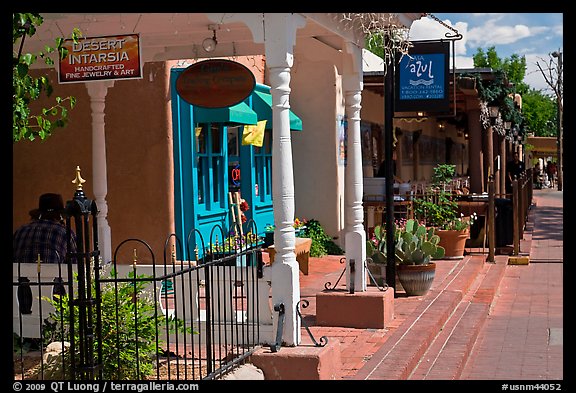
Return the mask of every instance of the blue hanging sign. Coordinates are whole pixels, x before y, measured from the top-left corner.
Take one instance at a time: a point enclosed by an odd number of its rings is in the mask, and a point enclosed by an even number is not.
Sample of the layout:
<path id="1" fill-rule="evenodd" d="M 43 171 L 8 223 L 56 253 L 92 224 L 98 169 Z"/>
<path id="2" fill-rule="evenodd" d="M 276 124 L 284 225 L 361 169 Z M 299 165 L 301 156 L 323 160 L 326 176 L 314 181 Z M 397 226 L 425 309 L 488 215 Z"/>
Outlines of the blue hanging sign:
<path id="1" fill-rule="evenodd" d="M 449 63 L 450 57 L 449 42 L 414 42 L 409 54 L 402 57 L 397 67 L 395 85 L 395 95 L 394 108 L 395 112 L 411 112 L 415 111 L 430 112 L 449 112 Z"/>

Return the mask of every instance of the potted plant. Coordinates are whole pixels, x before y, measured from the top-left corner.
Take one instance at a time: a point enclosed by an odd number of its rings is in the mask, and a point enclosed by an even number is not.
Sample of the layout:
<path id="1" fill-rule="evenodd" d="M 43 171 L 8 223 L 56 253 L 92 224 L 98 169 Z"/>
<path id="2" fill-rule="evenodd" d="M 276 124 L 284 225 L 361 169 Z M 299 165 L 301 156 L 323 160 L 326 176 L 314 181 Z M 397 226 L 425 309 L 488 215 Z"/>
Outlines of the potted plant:
<path id="1" fill-rule="evenodd" d="M 477 218 L 476 212 L 471 215 L 466 217 L 462 214 L 457 218 L 448 221 L 440 228 L 436 232 L 440 238 L 440 242 L 439 244 L 445 248 L 445 255 L 444 259 L 460 259 L 464 257 L 466 241 L 470 236 L 470 228 Z"/>
<path id="2" fill-rule="evenodd" d="M 431 260 L 443 258 L 445 251 L 443 247 L 439 245 L 440 240 L 439 236 L 434 233 L 436 229 L 432 227 L 428 228 L 420 224 L 415 219 L 409 219 L 403 227 L 397 227 L 397 235 L 395 248 L 397 261 L 397 274 L 400 282 L 405 291 L 408 296 L 417 295 L 425 295 L 430 288 L 434 279 L 436 264 Z"/>
<path id="3" fill-rule="evenodd" d="M 414 219 L 396 222 L 394 236 L 396 270 L 400 283 L 408 296 L 425 294 L 430 288 L 434 278 L 436 264 L 431 260 L 443 258 L 444 248 L 438 244 L 440 240 L 433 227 L 427 228 Z M 367 253 L 372 259 L 376 259 L 382 267 L 386 265 L 386 237 L 385 230 L 379 226 L 375 228 L 375 236 L 367 242 Z"/>
<path id="4" fill-rule="evenodd" d="M 414 198 L 413 203 L 414 217 L 422 222 L 427 226 L 436 228 L 436 234 L 440 237 L 440 241 L 439 245 L 445 249 L 444 259 L 458 259 L 463 258 L 466 241 L 469 237 L 469 229 L 477 217 L 475 214 L 468 217 L 458 214 L 458 204 L 454 199 L 454 195 L 450 192 L 446 191 L 446 184 L 450 182 L 455 174 L 455 165 L 449 164 L 438 164 L 434 169 L 434 173 L 430 187 L 427 194 L 421 197 Z"/>
<path id="5" fill-rule="evenodd" d="M 274 237 L 275 225 L 269 224 L 265 226 L 264 238 L 264 242 L 262 246 L 266 248 L 274 244 Z M 306 224 L 309 222 L 305 219 L 300 220 L 297 216 L 294 221 L 293 226 L 295 230 L 295 237 L 303 237 L 303 236 L 307 228 Z"/>
<path id="6" fill-rule="evenodd" d="M 453 164 L 437 164 L 433 169 L 433 174 L 431 180 L 432 186 L 437 187 L 444 189 L 446 184 L 452 181 L 456 174 L 456 166 Z"/>
<path id="7" fill-rule="evenodd" d="M 210 244 L 207 255 L 203 259 L 204 262 L 218 259 L 229 258 L 225 264 L 225 265 L 236 266 L 256 266 L 255 255 L 247 251 L 262 245 L 263 239 L 259 236 L 251 232 L 241 234 L 231 231 L 228 237 L 227 237 L 220 242 L 217 235 L 214 244 Z"/>

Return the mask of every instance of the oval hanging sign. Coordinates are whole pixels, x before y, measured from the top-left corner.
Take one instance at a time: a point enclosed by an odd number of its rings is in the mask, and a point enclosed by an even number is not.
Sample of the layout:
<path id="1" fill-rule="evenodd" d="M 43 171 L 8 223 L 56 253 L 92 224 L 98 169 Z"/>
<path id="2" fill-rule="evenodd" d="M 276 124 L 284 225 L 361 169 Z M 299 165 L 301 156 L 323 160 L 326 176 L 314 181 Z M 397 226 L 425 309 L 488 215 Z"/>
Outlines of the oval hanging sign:
<path id="1" fill-rule="evenodd" d="M 210 108 L 221 108 L 235 105 L 243 101 L 253 92 L 256 83 L 254 74 L 245 66 L 241 64 L 230 60 L 220 59 L 210 59 L 193 64 L 184 70 L 176 80 L 176 90 L 182 99 L 191 104 L 199 107 Z"/>

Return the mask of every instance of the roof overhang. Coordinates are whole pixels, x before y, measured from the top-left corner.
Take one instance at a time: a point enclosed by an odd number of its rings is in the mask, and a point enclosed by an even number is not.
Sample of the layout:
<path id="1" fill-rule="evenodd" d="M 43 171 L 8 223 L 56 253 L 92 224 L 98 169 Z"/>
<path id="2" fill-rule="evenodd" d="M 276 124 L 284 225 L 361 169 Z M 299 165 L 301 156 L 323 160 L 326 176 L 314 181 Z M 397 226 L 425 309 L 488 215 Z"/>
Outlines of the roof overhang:
<path id="1" fill-rule="evenodd" d="M 530 149 L 531 152 L 534 157 L 556 156 L 558 151 L 557 138 L 555 137 L 527 137 L 526 144 L 531 146 Z"/>

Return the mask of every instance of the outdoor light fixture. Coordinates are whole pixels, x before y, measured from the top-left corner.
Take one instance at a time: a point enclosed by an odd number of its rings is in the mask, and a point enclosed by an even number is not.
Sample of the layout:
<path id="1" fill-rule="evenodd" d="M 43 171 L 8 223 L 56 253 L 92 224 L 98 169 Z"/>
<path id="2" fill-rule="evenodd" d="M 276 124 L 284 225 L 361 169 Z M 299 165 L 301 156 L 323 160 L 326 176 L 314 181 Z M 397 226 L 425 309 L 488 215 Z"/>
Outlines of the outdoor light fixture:
<path id="1" fill-rule="evenodd" d="M 497 104 L 493 103 L 492 103 L 488 105 L 489 114 L 490 118 L 492 118 L 494 119 L 498 117 L 499 113 L 499 107 Z"/>
<path id="2" fill-rule="evenodd" d="M 504 123 L 504 127 L 506 130 L 510 130 L 511 128 L 511 121 L 505 121 Z"/>
<path id="3" fill-rule="evenodd" d="M 207 52 L 211 52 L 215 50 L 216 47 L 218 42 L 216 37 L 216 33 L 217 25 L 210 25 L 209 24 L 208 29 L 213 31 L 213 37 L 210 37 L 203 40 L 202 45 L 203 49 Z"/>

